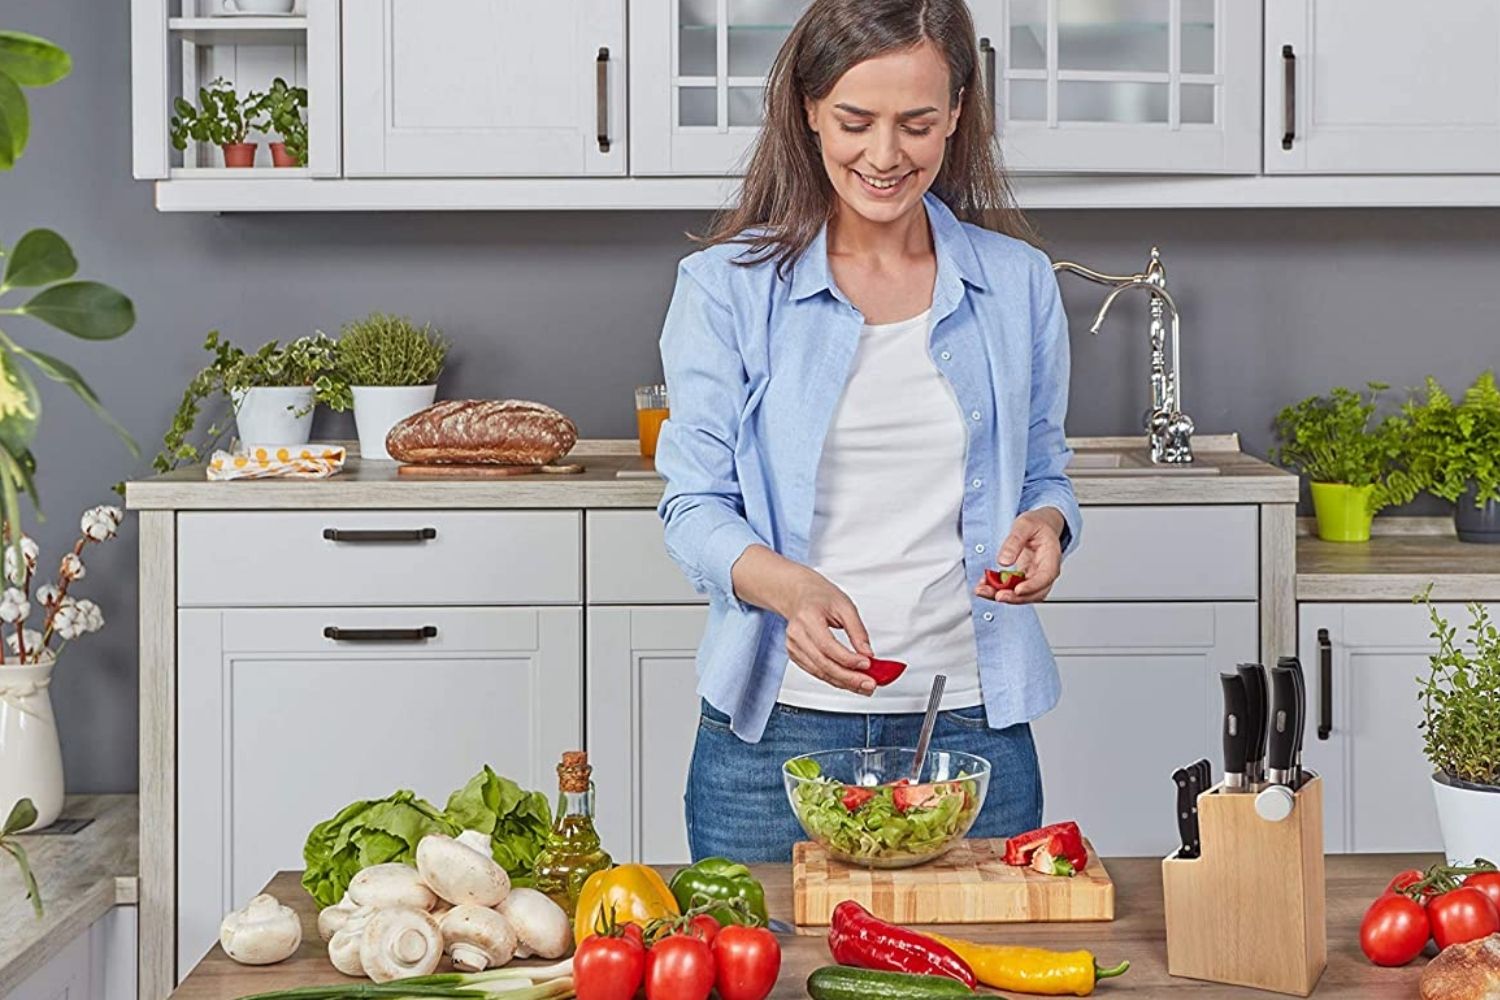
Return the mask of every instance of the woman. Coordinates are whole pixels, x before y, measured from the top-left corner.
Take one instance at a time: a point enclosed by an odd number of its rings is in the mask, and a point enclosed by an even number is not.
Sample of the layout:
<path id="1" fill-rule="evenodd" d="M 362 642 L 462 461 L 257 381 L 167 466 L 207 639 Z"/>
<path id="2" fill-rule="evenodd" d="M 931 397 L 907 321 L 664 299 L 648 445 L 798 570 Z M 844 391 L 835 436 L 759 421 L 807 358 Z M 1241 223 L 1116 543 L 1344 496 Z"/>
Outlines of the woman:
<path id="1" fill-rule="evenodd" d="M 914 745 L 933 674 L 948 676 L 933 746 L 978 754 L 992 762 L 991 790 L 972 835 L 1005 836 L 1040 825 L 1043 793 L 1029 722 L 1056 704 L 1058 674 L 1032 604 L 1045 599 L 1081 529 L 1063 430 L 1069 362 L 1066 322 L 1048 259 L 1019 238 L 1027 233 L 996 162 L 972 23 L 963 0 L 815 0 L 785 42 L 768 81 L 767 120 L 747 172 L 740 204 L 718 223 L 701 251 L 683 260 L 660 342 L 671 405 L 657 448 L 667 549 L 711 605 L 697 664 L 703 708 L 685 798 L 693 858 L 723 855 L 746 861 L 785 860 L 802 833 L 784 797 L 780 768 L 794 754 L 849 746 Z M 907 661 L 906 674 L 878 692 L 866 670 L 870 656 Z M 997 593 L 983 582 L 983 570 L 1012 565 L 1026 573 L 1016 590 Z"/>

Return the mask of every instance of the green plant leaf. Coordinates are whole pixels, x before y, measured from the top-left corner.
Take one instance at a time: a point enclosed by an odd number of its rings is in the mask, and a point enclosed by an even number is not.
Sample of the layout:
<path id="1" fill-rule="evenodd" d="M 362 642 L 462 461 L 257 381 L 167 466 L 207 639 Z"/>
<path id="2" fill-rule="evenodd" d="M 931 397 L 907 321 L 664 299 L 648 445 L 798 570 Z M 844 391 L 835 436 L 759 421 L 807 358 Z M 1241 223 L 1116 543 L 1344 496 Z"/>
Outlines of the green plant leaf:
<path id="1" fill-rule="evenodd" d="M 118 435 L 135 457 L 140 455 L 139 446 L 128 432 L 105 408 L 99 398 L 77 370 L 62 360 L 42 352 L 27 348 L 19 349 L 19 353 L 30 361 L 48 378 L 66 385 Z"/>
<path id="2" fill-rule="evenodd" d="M 4 825 L 0 830 L 0 837 L 7 837 L 13 835 L 30 826 L 36 821 L 38 814 L 33 802 L 28 798 L 22 798 L 15 803 Z"/>
<path id="3" fill-rule="evenodd" d="M 41 406 L 34 382 L 19 365 L 12 350 L 0 348 L 0 444 L 13 455 L 28 451 L 35 436 L 41 413 Z"/>
<path id="4" fill-rule="evenodd" d="M 72 67 L 71 58 L 66 51 L 46 39 L 16 31 L 0 31 L 0 72 L 10 77 L 18 84 L 30 87 L 47 86 L 67 76 Z"/>
<path id="5" fill-rule="evenodd" d="M 0 287 L 37 287 L 66 280 L 76 274 L 77 262 L 67 242 L 56 232 L 45 229 L 35 229 L 24 234 L 11 250 Z"/>
<path id="6" fill-rule="evenodd" d="M 26 97 L 14 80 L 0 73 L 0 169 L 9 170 L 23 153 L 29 138 L 29 112 Z"/>
<path id="7" fill-rule="evenodd" d="M 132 328 L 135 320 L 133 304 L 127 297 L 109 286 L 92 281 L 75 281 L 52 286 L 39 293 L 22 306 L 20 311 L 68 333 L 85 339 L 104 340 L 121 336 Z"/>

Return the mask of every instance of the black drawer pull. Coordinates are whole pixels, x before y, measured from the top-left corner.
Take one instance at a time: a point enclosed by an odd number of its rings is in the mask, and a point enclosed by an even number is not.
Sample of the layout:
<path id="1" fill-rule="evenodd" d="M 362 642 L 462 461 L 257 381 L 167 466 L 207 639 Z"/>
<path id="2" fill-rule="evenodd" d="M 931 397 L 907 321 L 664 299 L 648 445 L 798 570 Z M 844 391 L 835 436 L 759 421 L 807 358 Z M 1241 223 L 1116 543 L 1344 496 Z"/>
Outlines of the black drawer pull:
<path id="1" fill-rule="evenodd" d="M 1333 726 L 1332 712 L 1333 658 L 1332 643 L 1327 629 L 1319 629 L 1317 634 L 1320 662 L 1320 716 L 1317 734 L 1319 740 L 1326 740 L 1330 738 Z"/>
<path id="2" fill-rule="evenodd" d="M 360 641 L 371 642 L 394 641 L 420 641 L 437 637 L 437 626 L 428 625 L 414 628 L 342 628 L 335 626 L 324 627 L 323 634 L 326 638 L 337 641 Z"/>
<path id="3" fill-rule="evenodd" d="M 436 529 L 432 527 L 409 529 L 347 529 L 325 528 L 322 533 L 324 539 L 336 542 L 372 543 L 419 542 L 435 539 L 437 535 Z"/>

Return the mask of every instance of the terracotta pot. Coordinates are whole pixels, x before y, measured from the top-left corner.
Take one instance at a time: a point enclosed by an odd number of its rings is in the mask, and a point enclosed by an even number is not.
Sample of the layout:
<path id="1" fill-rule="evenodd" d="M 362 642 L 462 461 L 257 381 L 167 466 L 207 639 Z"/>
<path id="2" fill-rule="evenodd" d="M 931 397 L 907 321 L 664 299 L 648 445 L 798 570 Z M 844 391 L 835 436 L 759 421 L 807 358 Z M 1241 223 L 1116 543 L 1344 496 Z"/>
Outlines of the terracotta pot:
<path id="1" fill-rule="evenodd" d="M 293 156 L 287 152 L 284 142 L 274 142 L 269 144 L 273 165 L 278 168 L 285 167 L 295 168 L 303 165 Z"/>
<path id="2" fill-rule="evenodd" d="M 253 167 L 256 154 L 256 143 L 235 143 L 233 144 L 224 144 L 222 148 L 225 167 L 236 168 L 246 168 Z"/>

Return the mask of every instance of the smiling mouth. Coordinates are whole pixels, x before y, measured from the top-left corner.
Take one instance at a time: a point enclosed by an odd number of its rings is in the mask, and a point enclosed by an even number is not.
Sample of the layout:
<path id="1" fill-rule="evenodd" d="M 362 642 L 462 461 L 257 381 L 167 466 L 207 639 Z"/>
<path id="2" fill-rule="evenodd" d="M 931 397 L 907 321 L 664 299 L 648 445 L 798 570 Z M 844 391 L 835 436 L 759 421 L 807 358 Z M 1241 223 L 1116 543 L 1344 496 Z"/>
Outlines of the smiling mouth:
<path id="1" fill-rule="evenodd" d="M 912 174 L 908 173 L 896 177 L 886 178 L 873 177 L 856 170 L 854 172 L 867 186 L 876 191 L 887 192 L 899 188 Z"/>

